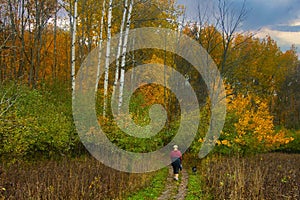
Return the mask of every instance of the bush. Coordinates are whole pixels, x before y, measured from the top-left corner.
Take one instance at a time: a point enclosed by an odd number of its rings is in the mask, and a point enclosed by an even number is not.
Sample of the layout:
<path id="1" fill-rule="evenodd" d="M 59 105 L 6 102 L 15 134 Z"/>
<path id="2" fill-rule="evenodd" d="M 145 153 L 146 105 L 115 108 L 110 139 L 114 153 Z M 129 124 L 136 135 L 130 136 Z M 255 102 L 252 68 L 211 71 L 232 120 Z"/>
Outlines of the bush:
<path id="1" fill-rule="evenodd" d="M 294 140 L 285 145 L 280 147 L 278 150 L 280 151 L 292 153 L 300 153 L 300 130 L 296 131 L 295 130 L 291 130 L 289 131 L 288 131 L 287 135 L 290 137 L 294 138 Z"/>
<path id="2" fill-rule="evenodd" d="M 0 96 L 7 101 L 10 99 L 15 99 L 11 102 L 9 110 L 6 105 L 2 105 L 1 109 L 3 114 L 0 117 L 0 136 L 1 140 L 0 145 L 0 154 L 1 158 L 15 158 L 26 157 L 31 158 L 37 155 L 49 156 L 68 153 L 73 147 L 78 139 L 74 133 L 74 128 L 71 115 L 67 112 L 65 112 L 67 105 L 58 106 L 53 103 L 51 98 L 46 98 L 46 95 L 42 95 L 40 91 L 23 86 L 15 85 L 9 85 L 1 87 L 0 91 Z M 7 111 L 3 113 L 6 108 Z"/>
<path id="3" fill-rule="evenodd" d="M 224 154 L 238 153 L 239 154 L 250 154 L 262 152 L 270 152 L 282 148 L 294 140 L 293 135 L 288 135 L 286 130 L 284 128 L 276 130 L 273 121 L 273 117 L 270 113 L 266 100 L 260 98 L 252 94 L 245 96 L 239 94 L 228 99 L 226 120 L 222 131 L 218 140 L 216 140 L 216 146 L 213 151 Z M 198 142 L 202 143 L 204 138 L 203 129 L 200 133 L 201 136 Z"/>

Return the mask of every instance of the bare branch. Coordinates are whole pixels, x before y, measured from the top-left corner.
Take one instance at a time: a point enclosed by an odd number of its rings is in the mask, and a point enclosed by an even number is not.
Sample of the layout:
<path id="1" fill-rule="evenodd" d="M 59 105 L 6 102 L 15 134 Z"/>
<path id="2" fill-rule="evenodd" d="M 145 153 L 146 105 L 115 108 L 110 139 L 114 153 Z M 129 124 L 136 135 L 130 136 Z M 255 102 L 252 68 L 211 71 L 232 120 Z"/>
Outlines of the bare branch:
<path id="1" fill-rule="evenodd" d="M 9 111 L 9 110 L 17 101 L 21 95 L 18 90 L 18 86 L 14 85 L 11 86 L 7 89 L 5 91 L 1 98 L 0 105 L 0 117 L 2 117 L 5 113 Z M 15 91 L 16 90 L 18 91 Z"/>

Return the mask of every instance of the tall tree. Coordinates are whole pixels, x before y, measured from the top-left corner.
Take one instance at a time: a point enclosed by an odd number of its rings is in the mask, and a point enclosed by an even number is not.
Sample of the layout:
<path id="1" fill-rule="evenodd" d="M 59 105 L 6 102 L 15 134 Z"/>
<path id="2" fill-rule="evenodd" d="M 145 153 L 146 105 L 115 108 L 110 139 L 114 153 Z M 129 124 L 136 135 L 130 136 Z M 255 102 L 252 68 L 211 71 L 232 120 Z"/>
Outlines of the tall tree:
<path id="1" fill-rule="evenodd" d="M 122 105 L 123 99 L 123 93 L 125 81 L 125 71 L 126 59 L 126 55 L 128 40 L 129 31 L 131 23 L 131 15 L 133 7 L 133 5 L 134 1 L 132 0 L 130 2 L 127 18 L 125 34 L 123 44 L 122 51 L 121 66 L 120 83 L 119 98 L 118 107 L 119 110 Z"/>
<path id="2" fill-rule="evenodd" d="M 75 62 L 76 57 L 75 52 L 76 37 L 77 19 L 77 10 L 78 0 L 75 0 L 74 3 L 74 15 L 72 17 L 72 30 L 71 28 L 72 38 L 71 55 L 71 73 L 72 91 L 72 96 L 74 99 L 75 85 L 75 79 L 76 67 Z"/>
<path id="3" fill-rule="evenodd" d="M 58 16 L 57 18 L 59 7 L 58 0 L 55 0 L 55 7 L 54 22 L 53 39 L 54 46 L 53 47 L 53 52 L 54 58 L 52 59 L 54 59 L 52 67 L 52 80 L 55 80 L 57 75 L 57 24 Z"/>
<path id="4" fill-rule="evenodd" d="M 219 15 L 217 21 L 219 22 L 220 26 L 220 31 L 222 35 L 222 45 L 223 49 L 222 58 L 220 66 L 220 69 L 222 74 L 226 73 L 226 62 L 229 55 L 230 47 L 230 46 L 239 27 L 245 19 L 247 12 L 245 5 L 246 1 L 247 0 L 243 0 L 242 6 L 241 6 L 240 10 L 236 12 L 228 2 L 227 0 L 218 0 L 218 5 Z"/>
<path id="5" fill-rule="evenodd" d="M 102 49 L 103 37 L 104 21 L 104 17 L 106 12 L 105 11 L 106 5 L 105 7 L 106 3 L 106 0 L 103 1 L 102 10 L 102 14 L 100 22 L 100 28 L 98 50 L 98 55 L 97 72 L 97 76 L 95 88 L 95 92 L 97 92 L 98 88 L 98 86 L 100 79 L 100 71 L 101 63 Z"/>
<path id="6" fill-rule="evenodd" d="M 107 105 L 108 99 L 108 91 L 109 77 L 109 73 L 110 55 L 111 57 L 110 52 L 111 33 L 112 23 L 112 18 L 113 0 L 109 0 L 108 18 L 107 31 L 107 41 L 106 56 L 104 74 L 104 99 L 103 112 L 103 116 L 107 115 L 106 114 Z"/>
<path id="7" fill-rule="evenodd" d="M 123 42 L 123 33 L 126 20 L 126 18 L 128 7 L 128 0 L 125 0 L 124 2 L 124 6 L 122 20 L 120 28 L 119 39 L 117 51 L 116 58 L 116 62 L 115 77 L 113 85 L 113 91 L 112 98 L 115 98 L 115 92 L 117 84 L 119 77 L 119 73 L 120 59 L 119 59 L 121 55 L 121 51 Z"/>

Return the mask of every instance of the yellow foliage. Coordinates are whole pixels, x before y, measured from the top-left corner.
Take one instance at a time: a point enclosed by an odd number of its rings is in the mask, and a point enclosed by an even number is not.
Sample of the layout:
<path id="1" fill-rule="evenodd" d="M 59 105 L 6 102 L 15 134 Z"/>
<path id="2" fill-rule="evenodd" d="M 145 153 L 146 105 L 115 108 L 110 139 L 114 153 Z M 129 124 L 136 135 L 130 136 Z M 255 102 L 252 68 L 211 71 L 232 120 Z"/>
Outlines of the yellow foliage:
<path id="1" fill-rule="evenodd" d="M 294 138 L 286 138 L 283 130 L 276 132 L 273 122 L 273 116 L 270 114 L 268 105 L 267 105 L 266 101 L 256 96 L 251 94 L 246 96 L 239 94 L 234 97 L 228 100 L 228 108 L 227 106 L 229 112 L 234 112 L 238 118 L 238 122 L 234 124 L 235 129 L 237 133 L 236 139 L 234 138 L 233 142 L 242 145 L 246 144 L 244 137 L 246 135 L 250 136 L 258 142 L 251 144 L 259 146 L 263 144 L 266 149 L 270 149 L 291 142 Z M 228 140 L 223 140 L 222 144 L 229 146 Z"/>
<path id="2" fill-rule="evenodd" d="M 294 140 L 294 138 L 290 137 L 286 137 L 286 131 L 284 130 L 276 131 L 273 121 L 274 119 L 269 110 L 269 106 L 267 100 L 250 93 L 249 95 L 235 94 L 230 85 L 225 85 L 227 97 L 227 108 L 228 120 L 220 134 L 220 139 L 215 140 L 216 145 L 222 147 L 227 147 L 238 148 L 236 149 L 244 151 L 245 149 L 250 151 L 266 151 L 277 148 L 281 145 L 285 145 Z M 197 141 L 201 143 L 205 142 L 205 138 L 201 138 Z"/>

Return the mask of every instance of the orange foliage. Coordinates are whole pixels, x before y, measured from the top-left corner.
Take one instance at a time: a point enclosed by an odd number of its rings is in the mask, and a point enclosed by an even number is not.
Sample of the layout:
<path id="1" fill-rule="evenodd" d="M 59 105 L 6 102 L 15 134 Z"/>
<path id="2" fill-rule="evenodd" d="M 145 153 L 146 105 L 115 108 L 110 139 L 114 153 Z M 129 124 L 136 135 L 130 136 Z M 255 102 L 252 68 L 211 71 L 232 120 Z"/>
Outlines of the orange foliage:
<path id="1" fill-rule="evenodd" d="M 256 138 L 259 143 L 264 143 L 265 146 L 268 147 L 278 146 L 279 145 L 288 143 L 294 139 L 292 138 L 285 138 L 285 134 L 282 130 L 276 133 L 273 121 L 273 117 L 270 113 L 267 103 L 258 97 L 253 95 L 249 95 L 245 97 L 241 95 L 237 95 L 235 99 L 229 104 L 228 109 L 235 112 L 239 119 L 234 125 L 238 134 L 237 138 L 236 138 L 235 142 L 240 141 L 237 139 L 242 139 L 243 135 L 250 133 Z"/>
<path id="2" fill-rule="evenodd" d="M 228 94 L 232 94 L 232 89 L 227 87 L 227 91 L 228 95 L 227 99 L 227 111 L 228 115 L 235 115 L 235 121 L 230 121 L 230 124 L 224 125 L 233 127 L 225 130 L 230 130 L 233 132 L 227 131 L 221 132 L 221 139 L 217 140 L 216 143 L 218 145 L 223 145 L 229 147 L 235 146 L 236 148 L 244 147 L 253 151 L 258 151 L 256 150 L 265 151 L 275 149 L 281 145 L 285 145 L 294 140 L 294 138 L 290 137 L 286 137 L 286 134 L 284 130 L 276 131 L 273 121 L 274 117 L 270 114 L 268 105 L 265 100 L 255 95 L 251 94 L 245 96 L 241 94 L 233 95 Z M 202 143 L 204 139 L 200 139 L 199 142 Z"/>
<path id="3" fill-rule="evenodd" d="M 238 93 L 235 97 L 228 105 L 228 112 L 234 112 L 237 117 L 238 117 L 238 121 L 234 125 L 237 134 L 232 142 L 238 144 L 243 145 L 247 145 L 246 137 L 250 137 L 255 141 L 250 143 L 252 145 L 262 146 L 266 150 L 275 148 L 281 145 L 291 142 L 294 138 L 286 138 L 285 133 L 283 130 L 276 132 L 273 122 L 273 117 L 270 113 L 268 104 L 262 99 L 254 95 L 250 95 L 244 96 Z M 228 146 L 229 143 L 221 143 Z M 256 148 L 255 147 L 250 148 Z"/>

